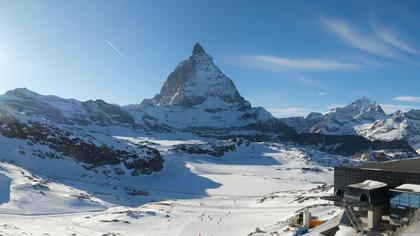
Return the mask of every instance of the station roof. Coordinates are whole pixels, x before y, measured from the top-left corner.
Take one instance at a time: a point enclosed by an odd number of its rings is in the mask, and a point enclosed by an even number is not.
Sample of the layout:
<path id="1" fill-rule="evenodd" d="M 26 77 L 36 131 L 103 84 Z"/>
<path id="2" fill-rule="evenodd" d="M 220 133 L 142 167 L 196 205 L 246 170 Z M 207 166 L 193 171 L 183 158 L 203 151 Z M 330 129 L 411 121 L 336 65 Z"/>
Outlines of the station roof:
<path id="1" fill-rule="evenodd" d="M 397 160 L 381 162 L 370 163 L 366 163 L 358 166 L 354 166 L 351 168 L 363 169 L 380 170 L 385 171 L 402 172 L 411 173 L 415 173 L 420 174 L 420 158 L 415 158 L 413 159 Z"/>
<path id="2" fill-rule="evenodd" d="M 413 192 L 420 193 L 420 185 L 414 184 L 405 184 L 401 185 L 395 188 L 397 190 Z"/>
<path id="3" fill-rule="evenodd" d="M 366 180 L 365 182 L 348 185 L 349 187 L 362 189 L 369 190 L 380 188 L 387 186 L 387 184 L 382 182 L 371 180 Z"/>

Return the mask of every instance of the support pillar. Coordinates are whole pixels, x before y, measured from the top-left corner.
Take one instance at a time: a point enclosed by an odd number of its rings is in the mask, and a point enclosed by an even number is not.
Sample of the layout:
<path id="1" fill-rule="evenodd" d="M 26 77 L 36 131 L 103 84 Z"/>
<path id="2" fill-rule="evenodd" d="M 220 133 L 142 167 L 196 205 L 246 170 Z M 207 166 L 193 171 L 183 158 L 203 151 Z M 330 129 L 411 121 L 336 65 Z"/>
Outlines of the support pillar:
<path id="1" fill-rule="evenodd" d="M 375 207 L 369 207 L 368 210 L 368 215 L 367 219 L 368 229 L 375 229 L 380 225 L 382 218 L 382 206 L 379 206 Z"/>

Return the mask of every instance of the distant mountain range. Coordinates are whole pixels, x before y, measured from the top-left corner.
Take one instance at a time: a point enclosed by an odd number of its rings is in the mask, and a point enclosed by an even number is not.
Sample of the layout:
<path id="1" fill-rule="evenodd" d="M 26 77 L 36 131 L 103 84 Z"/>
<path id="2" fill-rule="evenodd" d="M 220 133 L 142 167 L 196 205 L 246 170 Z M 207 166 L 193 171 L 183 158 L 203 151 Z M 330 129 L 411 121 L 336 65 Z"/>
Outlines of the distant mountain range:
<path id="1" fill-rule="evenodd" d="M 341 108 L 335 108 L 325 114 L 317 113 L 311 113 L 305 117 L 293 117 L 279 119 L 290 127 L 294 127 L 298 133 L 315 133 L 335 135 L 359 135 L 367 138 L 371 140 L 382 140 L 386 141 L 399 140 L 406 140 L 414 148 L 420 151 L 420 110 L 414 110 L 404 112 L 398 111 L 392 114 L 388 115 L 384 112 L 380 105 L 364 97 L 362 97 L 349 105 Z"/>
<path id="2" fill-rule="evenodd" d="M 63 158 L 73 160 L 90 169 L 100 168 L 107 175 L 128 173 L 132 175 L 149 174 L 162 169 L 164 160 L 156 149 L 143 143 L 132 143 L 118 137 L 125 136 L 166 135 L 186 133 L 200 137 L 211 139 L 225 140 L 233 138 L 243 138 L 253 141 L 285 142 L 314 147 L 325 152 L 349 156 L 357 156 L 372 151 L 382 151 L 402 154 L 401 158 L 415 155 L 412 147 L 419 148 L 420 120 L 420 111 L 398 112 L 392 115 L 386 115 L 379 105 L 363 97 L 348 106 L 334 109 L 325 114 L 312 113 L 305 117 L 297 117 L 277 119 L 262 107 L 252 107 L 250 103 L 240 95 L 231 79 L 224 75 L 205 51 L 198 43 L 193 48 L 193 53 L 188 59 L 180 63 L 168 77 L 159 94 L 136 105 L 122 106 L 107 103 L 102 100 L 91 100 L 83 102 L 73 99 L 65 99 L 54 96 L 44 96 L 23 88 L 13 89 L 0 97 L 0 144 L 0 152 L 4 158 L 17 162 L 26 160 L 14 157 L 21 155 L 31 155 L 46 159 L 50 158 L 59 159 Z"/>

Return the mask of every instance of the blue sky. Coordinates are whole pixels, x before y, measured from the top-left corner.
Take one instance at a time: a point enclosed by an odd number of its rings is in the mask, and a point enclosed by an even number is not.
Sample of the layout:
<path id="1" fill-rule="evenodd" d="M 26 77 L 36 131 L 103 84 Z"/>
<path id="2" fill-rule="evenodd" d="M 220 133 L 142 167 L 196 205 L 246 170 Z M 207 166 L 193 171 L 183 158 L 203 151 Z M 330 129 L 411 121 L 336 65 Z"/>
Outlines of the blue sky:
<path id="1" fill-rule="evenodd" d="M 257 106 L 263 106 L 278 116 L 305 115 L 310 111 L 326 111 L 332 107 L 349 103 L 359 97 L 364 96 L 376 101 L 388 112 L 420 107 L 420 17 L 417 12 L 420 7 L 418 1 L 318 1 L 224 1 L 220 0 L 204 1 L 196 0 L 174 1 L 73 1 L 0 1 L 0 93 L 18 87 L 26 87 L 42 94 L 50 94 L 83 100 L 100 98 L 106 101 L 123 105 L 137 103 L 156 94 L 169 74 L 180 61 L 190 56 L 194 42 L 200 42 L 225 74 L 233 80 L 241 94 Z"/>

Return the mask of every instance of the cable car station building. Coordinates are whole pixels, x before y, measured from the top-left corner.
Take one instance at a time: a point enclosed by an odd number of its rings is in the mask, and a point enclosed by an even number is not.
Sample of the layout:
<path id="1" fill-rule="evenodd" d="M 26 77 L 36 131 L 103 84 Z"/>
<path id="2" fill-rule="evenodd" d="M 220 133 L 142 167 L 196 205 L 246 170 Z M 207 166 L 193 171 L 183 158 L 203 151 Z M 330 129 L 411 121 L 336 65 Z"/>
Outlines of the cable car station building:
<path id="1" fill-rule="evenodd" d="M 335 167 L 334 172 L 334 191 L 335 197 L 343 206 L 347 214 L 347 219 L 341 222 L 346 222 L 358 231 L 365 232 L 365 230 L 375 230 L 380 228 L 384 225 L 395 225 L 399 226 L 409 224 L 415 220 L 420 219 L 420 159 L 410 159 L 406 160 L 391 161 L 376 163 L 369 163 L 356 166 L 343 166 Z"/>

